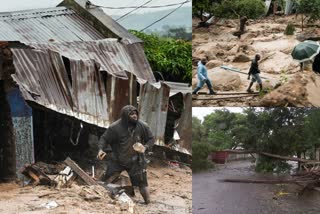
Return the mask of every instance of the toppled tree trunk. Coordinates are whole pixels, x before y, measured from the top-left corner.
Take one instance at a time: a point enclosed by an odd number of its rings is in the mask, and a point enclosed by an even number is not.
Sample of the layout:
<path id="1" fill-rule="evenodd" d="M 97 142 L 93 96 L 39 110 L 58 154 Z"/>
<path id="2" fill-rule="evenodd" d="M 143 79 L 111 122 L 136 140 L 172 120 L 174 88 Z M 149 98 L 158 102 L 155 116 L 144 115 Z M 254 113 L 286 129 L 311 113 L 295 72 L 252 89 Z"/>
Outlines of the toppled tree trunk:
<path id="1" fill-rule="evenodd" d="M 314 160 L 310 160 L 299 158 L 290 157 L 286 156 L 277 155 L 265 152 L 261 152 L 252 150 L 222 150 L 230 153 L 245 154 L 250 154 L 254 153 L 269 157 L 284 160 L 291 161 L 295 161 L 303 163 L 311 162 L 316 163 Z"/>
<path id="2" fill-rule="evenodd" d="M 232 153 L 243 154 L 250 153 L 250 154 L 254 153 L 265 156 L 282 160 L 298 161 L 296 162 L 302 163 L 307 171 L 294 174 L 291 179 L 266 180 L 244 179 L 225 179 L 219 180 L 223 182 L 242 183 L 254 183 L 277 184 L 295 184 L 303 187 L 301 191 L 298 193 L 301 195 L 308 189 L 314 189 L 320 186 L 320 169 L 317 168 L 319 167 L 314 167 L 310 169 L 307 168 L 306 165 L 313 165 L 320 164 L 320 162 L 312 160 L 310 160 L 299 158 L 290 157 L 278 155 L 273 154 L 264 152 L 253 151 L 249 150 L 223 150 Z"/>

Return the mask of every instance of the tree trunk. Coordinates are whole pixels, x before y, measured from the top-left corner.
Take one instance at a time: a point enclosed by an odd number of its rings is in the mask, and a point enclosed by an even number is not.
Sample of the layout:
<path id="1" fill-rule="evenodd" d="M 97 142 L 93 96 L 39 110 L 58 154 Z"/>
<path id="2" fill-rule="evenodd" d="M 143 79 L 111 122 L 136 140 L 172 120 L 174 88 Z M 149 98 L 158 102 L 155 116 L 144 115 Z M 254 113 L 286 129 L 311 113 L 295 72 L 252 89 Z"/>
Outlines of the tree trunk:
<path id="1" fill-rule="evenodd" d="M 302 13 L 302 30 L 303 32 L 304 24 L 303 26 L 304 22 L 303 24 L 304 20 L 303 15 Z"/>

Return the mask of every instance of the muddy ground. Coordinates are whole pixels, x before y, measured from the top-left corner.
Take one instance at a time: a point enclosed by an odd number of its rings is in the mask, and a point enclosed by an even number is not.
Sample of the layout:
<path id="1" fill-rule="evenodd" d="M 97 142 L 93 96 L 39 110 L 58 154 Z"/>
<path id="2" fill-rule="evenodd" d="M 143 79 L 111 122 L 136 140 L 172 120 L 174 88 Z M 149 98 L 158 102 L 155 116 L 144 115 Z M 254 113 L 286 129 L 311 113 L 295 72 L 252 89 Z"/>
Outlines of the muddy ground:
<path id="1" fill-rule="evenodd" d="M 278 214 L 315 214 L 320 213 L 320 193 L 316 191 L 307 191 L 301 197 L 297 194 L 301 188 L 291 184 L 291 185 L 284 184 L 280 185 L 265 184 L 232 183 L 220 182 L 219 180 L 228 178 L 257 179 L 276 179 L 276 176 L 271 174 L 262 174 L 254 172 L 253 164 L 249 161 L 237 161 L 217 166 L 216 170 L 209 172 L 193 173 L 193 213 L 196 214 L 257 214 L 267 214 L 271 213 Z"/>
<path id="2" fill-rule="evenodd" d="M 281 16 L 267 17 L 257 20 L 249 20 L 246 30 L 240 39 L 232 34 L 239 28 L 239 21 L 222 19 L 217 21 L 208 28 L 197 28 L 198 19 L 193 19 L 193 49 L 192 53 L 193 61 L 193 87 L 197 84 L 196 71 L 196 64 L 198 60 L 204 58 L 208 60 L 207 66 L 209 75 L 217 92 L 245 92 L 248 85 L 247 74 L 252 60 L 257 53 L 262 56 L 259 67 L 260 67 L 262 80 L 267 93 L 256 96 L 225 99 L 209 100 L 218 96 L 209 96 L 201 95 L 198 100 L 194 95 L 193 106 L 315 106 L 320 107 L 320 96 L 317 92 L 320 88 L 320 75 L 311 71 L 311 64 L 306 64 L 302 72 L 298 63 L 293 60 L 290 54 L 295 45 L 306 38 L 313 37 L 319 37 L 320 33 L 320 29 L 313 27 L 309 27 L 302 32 L 300 16 Z M 285 29 L 288 23 L 293 23 L 296 29 L 294 35 L 284 35 Z M 227 66 L 238 69 L 245 74 L 237 72 L 221 69 L 220 66 Z M 208 92 L 205 87 L 201 92 Z M 231 75 L 227 79 L 222 76 Z M 257 90 L 258 88 L 254 86 L 253 89 Z"/>
<path id="3" fill-rule="evenodd" d="M 129 213 L 128 206 L 120 204 L 118 200 L 114 200 L 109 196 L 109 192 L 100 186 L 82 186 L 74 182 L 70 188 L 56 189 L 45 186 L 27 186 L 23 187 L 19 184 L 15 183 L 4 183 L 0 184 L 0 213 L 13 214 L 33 214 L 40 213 L 38 214 L 53 213 L 57 214 L 82 213 Z M 174 166 L 158 162 L 150 165 L 148 169 L 148 179 L 151 196 L 151 204 L 145 205 L 138 189 L 135 190 L 136 194 L 132 199 L 134 202 L 134 213 L 175 213 L 179 214 L 192 213 L 191 207 L 192 201 L 192 173 L 189 167 L 181 166 Z M 55 201 L 58 205 L 56 208 L 48 209 L 42 206 L 51 201 Z"/>

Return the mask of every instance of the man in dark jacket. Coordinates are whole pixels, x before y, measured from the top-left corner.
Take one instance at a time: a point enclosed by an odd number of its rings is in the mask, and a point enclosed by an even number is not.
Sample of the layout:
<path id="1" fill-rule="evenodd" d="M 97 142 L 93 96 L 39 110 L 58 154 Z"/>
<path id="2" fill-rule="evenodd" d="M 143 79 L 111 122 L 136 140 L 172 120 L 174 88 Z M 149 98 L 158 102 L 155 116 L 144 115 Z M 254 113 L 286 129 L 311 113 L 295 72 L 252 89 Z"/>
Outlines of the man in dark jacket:
<path id="1" fill-rule="evenodd" d="M 320 73 L 320 54 L 318 54 L 315 58 L 313 63 L 312 68 L 315 73 Z"/>
<path id="2" fill-rule="evenodd" d="M 110 125 L 110 126 L 101 137 L 99 141 L 99 148 L 98 159 L 102 160 L 106 154 L 104 151 L 107 145 L 110 145 L 112 150 L 112 158 L 108 163 L 108 167 L 106 172 L 105 179 L 109 182 L 111 181 L 107 180 L 115 174 L 120 173 L 125 169 L 128 173 L 133 186 L 138 186 L 141 194 L 147 204 L 150 202 L 146 170 L 147 165 L 144 154 L 147 151 L 151 149 L 155 141 L 152 133 L 146 123 L 138 120 L 138 111 L 134 106 L 128 105 L 122 108 L 121 113 L 121 118 Z M 136 145 L 140 145 L 137 148 Z"/>
<path id="3" fill-rule="evenodd" d="M 248 93 L 253 92 L 251 89 L 252 86 L 254 82 L 258 82 L 260 89 L 261 92 L 262 90 L 262 83 L 261 79 L 259 75 L 260 71 L 258 66 L 258 62 L 260 59 L 261 58 L 260 55 L 257 54 L 253 60 L 252 61 L 250 69 L 248 75 L 248 80 L 250 80 L 250 76 L 252 76 L 251 81 L 247 90 Z"/>

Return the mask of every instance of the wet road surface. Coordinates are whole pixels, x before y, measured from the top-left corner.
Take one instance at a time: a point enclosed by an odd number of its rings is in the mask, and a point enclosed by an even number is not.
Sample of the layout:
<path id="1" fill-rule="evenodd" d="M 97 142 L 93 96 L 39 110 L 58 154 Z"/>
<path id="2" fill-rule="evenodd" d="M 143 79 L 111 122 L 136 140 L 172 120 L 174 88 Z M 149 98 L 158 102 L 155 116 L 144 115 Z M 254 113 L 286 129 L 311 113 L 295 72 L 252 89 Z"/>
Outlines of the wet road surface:
<path id="1" fill-rule="evenodd" d="M 193 173 L 193 185 L 192 189 L 193 193 L 193 214 L 200 214 L 280 214 L 286 213 L 295 214 L 316 214 L 320 213 L 320 193 L 315 191 L 308 191 L 302 196 L 298 196 L 297 193 L 301 188 L 294 185 L 255 184 L 235 183 L 230 183 L 220 182 L 217 180 L 226 178 L 261 179 L 276 178 L 275 176 L 255 173 L 251 161 L 238 161 L 236 162 L 232 162 L 225 165 L 218 166 L 216 170 L 209 172 L 197 173 Z M 279 191 L 285 193 L 284 195 L 279 195 Z"/>

